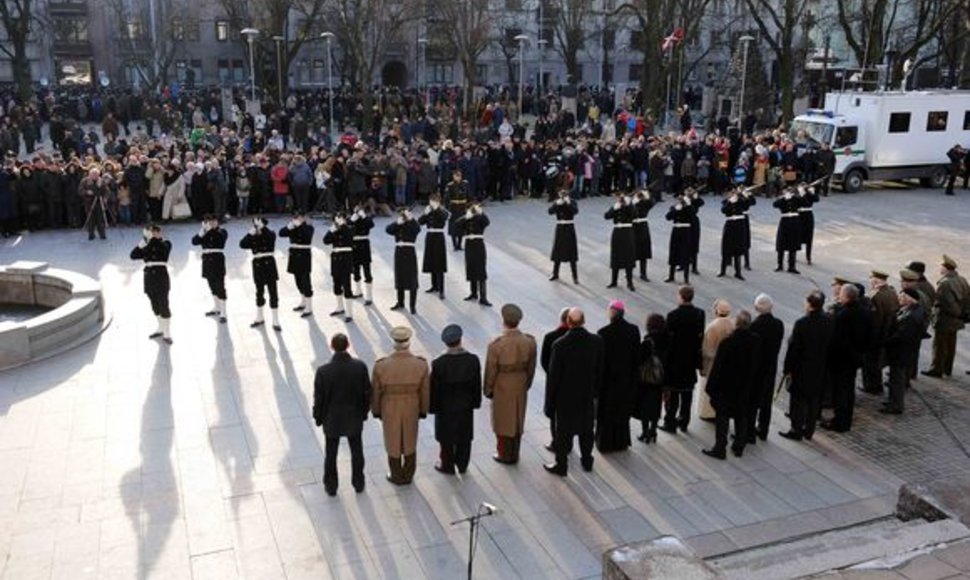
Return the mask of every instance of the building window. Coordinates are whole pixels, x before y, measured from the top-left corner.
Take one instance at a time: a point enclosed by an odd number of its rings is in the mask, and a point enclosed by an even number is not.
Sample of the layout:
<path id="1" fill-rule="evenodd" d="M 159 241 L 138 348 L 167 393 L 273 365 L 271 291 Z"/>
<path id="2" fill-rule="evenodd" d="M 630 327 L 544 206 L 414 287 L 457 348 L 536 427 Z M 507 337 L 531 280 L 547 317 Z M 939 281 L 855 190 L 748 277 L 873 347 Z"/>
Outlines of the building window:
<path id="1" fill-rule="evenodd" d="M 83 43 L 88 41 L 88 27 L 86 18 L 80 17 L 65 17 L 55 19 L 53 23 L 54 41 L 57 44 L 76 44 Z"/>
<path id="2" fill-rule="evenodd" d="M 895 112 L 890 115 L 889 126 L 888 133 L 906 133 L 909 131 L 911 115 L 909 112 Z"/>
<path id="3" fill-rule="evenodd" d="M 430 82 L 437 84 L 453 84 L 453 64 L 449 63 L 432 63 L 430 69 L 431 77 Z"/>
<path id="4" fill-rule="evenodd" d="M 641 50 L 644 45 L 645 39 L 643 30 L 630 30 L 629 44 L 631 49 L 637 50 Z"/>
<path id="5" fill-rule="evenodd" d="M 172 26 L 172 38 L 175 40 L 185 40 L 185 27 L 183 23 L 180 19 L 173 19 L 171 26 Z"/>
<path id="6" fill-rule="evenodd" d="M 611 63 L 605 63 L 603 67 L 603 77 L 602 82 L 608 84 L 613 82 L 614 70 L 614 65 Z"/>
<path id="7" fill-rule="evenodd" d="M 145 38 L 145 29 L 142 22 L 136 19 L 132 19 L 127 22 L 125 26 L 125 38 L 131 40 L 139 40 Z"/>
<path id="8" fill-rule="evenodd" d="M 505 10 L 510 11 L 520 11 L 522 8 L 522 0 L 505 0 L 504 4 L 505 6 Z"/>
<path id="9" fill-rule="evenodd" d="M 926 130 L 929 132 L 934 132 L 945 131 L 947 127 L 948 113 L 947 111 L 934 111 L 928 113 Z"/>
<path id="10" fill-rule="evenodd" d="M 217 68 L 218 78 L 220 82 L 225 82 L 229 80 L 231 75 L 230 65 L 228 59 L 217 59 Z"/>
<path id="11" fill-rule="evenodd" d="M 479 84 L 488 84 L 488 66 L 485 64 L 476 64 L 476 79 Z"/>
<path id="12" fill-rule="evenodd" d="M 965 111 L 965 113 L 963 125 L 963 130 L 967 131 L 970 130 L 970 111 Z"/>
<path id="13" fill-rule="evenodd" d="M 215 21 L 215 36 L 217 41 L 224 42 L 229 39 L 229 23 L 226 21 Z"/>
<path id="14" fill-rule="evenodd" d="M 233 59 L 231 63 L 232 69 L 232 78 L 233 82 L 238 83 L 245 81 L 245 72 L 243 63 L 243 59 Z"/>
<path id="15" fill-rule="evenodd" d="M 641 79 L 642 64 L 630 64 L 628 72 L 628 80 L 631 82 L 639 82 Z"/>
<path id="16" fill-rule="evenodd" d="M 326 63 L 324 59 L 315 59 L 312 63 L 312 78 L 315 83 L 326 83 L 328 80 L 327 76 Z"/>
<path id="17" fill-rule="evenodd" d="M 837 148 L 841 148 L 856 144 L 858 137 L 858 127 L 851 126 L 837 128 L 836 136 L 834 146 Z"/>
<path id="18" fill-rule="evenodd" d="M 612 50 L 615 48 L 616 40 L 616 29 L 608 28 L 603 30 L 602 41 L 602 45 L 605 50 Z"/>
<path id="19" fill-rule="evenodd" d="M 183 23 L 185 40 L 196 42 L 200 40 L 200 31 L 198 19 L 193 19 L 189 18 Z"/>

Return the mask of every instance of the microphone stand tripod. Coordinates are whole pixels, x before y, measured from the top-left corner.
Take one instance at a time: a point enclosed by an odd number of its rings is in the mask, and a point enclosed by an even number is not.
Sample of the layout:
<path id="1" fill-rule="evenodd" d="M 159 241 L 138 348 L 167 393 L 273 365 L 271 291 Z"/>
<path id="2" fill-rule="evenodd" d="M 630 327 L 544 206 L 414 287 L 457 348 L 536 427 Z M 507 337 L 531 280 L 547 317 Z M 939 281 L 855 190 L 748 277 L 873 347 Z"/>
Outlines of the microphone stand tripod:
<path id="1" fill-rule="evenodd" d="M 462 519 L 451 522 L 451 526 L 462 524 L 466 522 L 470 524 L 469 547 L 467 573 L 467 579 L 471 580 L 473 573 L 473 564 L 474 556 L 477 545 L 477 540 L 481 523 L 480 520 L 485 517 L 491 516 L 495 514 L 495 510 L 487 506 L 484 503 L 479 505 L 476 514 Z"/>

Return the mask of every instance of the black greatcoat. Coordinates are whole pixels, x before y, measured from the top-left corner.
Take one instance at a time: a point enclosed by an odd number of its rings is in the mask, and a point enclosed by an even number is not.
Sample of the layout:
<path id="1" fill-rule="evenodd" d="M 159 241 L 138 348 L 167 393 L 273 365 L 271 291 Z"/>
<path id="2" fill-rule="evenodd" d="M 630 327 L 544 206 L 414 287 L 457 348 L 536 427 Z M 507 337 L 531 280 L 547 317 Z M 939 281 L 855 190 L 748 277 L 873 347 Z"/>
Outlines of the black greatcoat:
<path id="1" fill-rule="evenodd" d="M 784 363 L 784 373 L 793 376 L 789 392 L 805 396 L 819 396 L 822 392 L 825 383 L 827 359 L 834 328 L 832 318 L 817 311 L 808 314 L 795 322 L 789 342 Z"/>
<path id="2" fill-rule="evenodd" d="M 487 279 L 486 265 L 487 261 L 486 248 L 484 238 L 465 239 L 464 257 L 465 259 L 466 281 L 483 281 Z M 469 218 L 464 215 L 453 221 L 460 229 L 461 234 L 465 236 L 476 235 L 483 235 L 490 222 L 488 217 L 484 214 L 476 214 Z"/>
<path id="3" fill-rule="evenodd" d="M 685 207 L 678 202 L 667 211 L 666 220 L 673 222 L 670 237 L 668 259 L 668 266 L 688 266 L 691 260 L 691 230 L 690 225 L 692 209 Z"/>
<path id="4" fill-rule="evenodd" d="M 800 222 L 800 216 L 798 211 L 801 206 L 799 199 L 795 197 L 788 199 L 781 197 L 774 201 L 773 206 L 779 209 L 782 215 L 778 225 L 776 236 L 776 252 L 793 251 L 798 251 L 802 244 Z"/>
<path id="5" fill-rule="evenodd" d="M 442 354 L 433 361 L 430 378 L 430 413 L 435 414 L 435 439 L 445 445 L 467 442 L 473 440 L 474 424 L 474 410 L 480 408 L 482 395 L 482 378 L 480 361 L 478 356 L 463 350 Z"/>
<path id="6" fill-rule="evenodd" d="M 372 260 L 369 236 L 370 230 L 375 226 L 371 216 L 355 219 L 352 215 L 349 221 L 349 226 L 352 230 L 353 234 L 353 264 L 358 265 L 370 264 Z"/>
<path id="7" fill-rule="evenodd" d="M 665 378 L 668 387 L 675 390 L 692 390 L 697 380 L 697 373 L 701 366 L 702 341 L 705 328 L 705 316 L 704 311 L 692 305 L 681 305 L 667 314 L 667 329 L 670 336 L 670 344 L 664 364 Z"/>
<path id="8" fill-rule="evenodd" d="M 351 436 L 360 434 L 370 406 L 371 386 L 367 365 L 359 360 L 353 358 L 346 352 L 334 354 L 330 362 L 317 369 L 314 382 L 314 400 L 312 414 L 317 425 L 321 425 L 327 437 Z"/>
<path id="9" fill-rule="evenodd" d="M 807 190 L 806 193 L 798 197 L 800 204 L 799 210 L 801 243 L 805 245 L 811 245 L 813 241 L 815 226 L 814 211 L 813 213 L 812 206 L 819 201 L 819 197 L 817 193 L 809 193 Z"/>
<path id="10" fill-rule="evenodd" d="M 721 243 L 721 250 L 722 258 L 729 258 L 742 255 L 745 250 L 745 225 L 746 219 L 744 214 L 747 204 L 744 200 L 739 198 L 735 201 L 726 198 L 722 203 L 721 211 L 726 217 L 723 227 Z"/>
<path id="11" fill-rule="evenodd" d="M 158 262 L 167 263 L 172 246 L 170 241 L 151 237 L 144 248 L 136 247 L 130 252 L 130 258 L 134 260 L 142 259 L 145 263 Z M 167 267 L 146 267 L 143 271 L 143 290 L 147 295 L 167 293 L 170 289 L 170 280 Z"/>
<path id="12" fill-rule="evenodd" d="M 451 217 L 448 228 L 448 234 L 451 236 L 459 236 L 464 232 L 458 221 L 464 214 L 467 208 L 469 200 L 469 185 L 467 181 L 463 180 L 457 183 L 453 181 L 449 182 L 445 187 L 445 202 Z"/>
<path id="13" fill-rule="evenodd" d="M 612 205 L 603 217 L 608 220 L 613 220 L 614 225 L 611 237 L 610 267 L 618 269 L 630 268 L 635 264 L 636 256 L 635 238 L 632 225 L 636 215 L 636 211 L 632 204 L 624 202 L 618 210 Z"/>
<path id="14" fill-rule="evenodd" d="M 769 389 L 773 389 L 777 372 L 778 357 L 784 335 L 784 323 L 770 313 L 764 313 L 758 315 L 751 324 L 751 331 L 758 335 L 760 342 L 758 365 L 755 381 L 758 387 L 765 386 Z"/>
<path id="15" fill-rule="evenodd" d="M 553 203 L 548 210 L 548 214 L 556 216 L 557 222 L 554 235 L 554 241 L 551 256 L 552 262 L 571 262 L 578 261 L 578 245 L 575 227 L 572 221 L 579 210 L 576 201 L 571 199 L 568 203 Z M 566 220 L 571 223 L 558 223 Z"/>
<path id="16" fill-rule="evenodd" d="M 330 255 L 331 259 L 331 277 L 335 280 L 341 280 L 351 275 L 353 268 L 353 259 L 352 252 L 346 251 L 331 251 Z M 331 230 L 328 230 L 323 239 L 324 244 L 333 246 L 334 250 L 341 248 L 353 248 L 354 244 L 353 237 L 354 235 L 352 226 L 344 225 Z"/>
<path id="17" fill-rule="evenodd" d="M 223 252 L 202 253 L 202 277 L 206 279 L 217 279 L 222 278 L 226 275 L 225 256 Z M 225 229 L 217 227 L 209 230 L 202 236 L 194 235 L 191 240 L 192 245 L 200 246 L 204 250 L 213 249 L 224 250 L 227 241 L 228 233 Z"/>
<path id="18" fill-rule="evenodd" d="M 447 255 L 444 230 L 447 225 L 450 215 L 448 211 L 440 207 L 438 209 L 427 212 L 418 218 L 418 223 L 426 227 L 425 244 L 423 258 L 422 273 L 440 273 L 447 272 Z"/>
<path id="19" fill-rule="evenodd" d="M 701 235 L 701 228 L 699 216 L 700 209 L 705 203 L 704 199 L 698 196 L 690 198 L 691 204 L 687 206 L 690 211 L 690 251 L 692 257 L 697 256 L 699 252 L 700 239 Z"/>
<path id="20" fill-rule="evenodd" d="M 652 199 L 648 199 L 644 198 L 634 202 L 635 212 L 636 216 L 634 220 L 635 254 L 637 260 L 652 259 L 652 243 L 648 215 L 655 203 Z"/>
<path id="21" fill-rule="evenodd" d="M 289 238 L 291 246 L 289 249 L 288 259 L 287 272 L 292 274 L 309 273 L 312 267 L 311 254 L 311 249 L 307 248 L 291 247 L 294 245 L 311 245 L 314 232 L 314 227 L 306 222 L 297 227 L 292 229 L 287 226 L 280 230 L 279 236 Z"/>
<path id="22" fill-rule="evenodd" d="M 865 353 L 869 351 L 873 329 L 872 317 L 870 312 L 862 307 L 861 303 L 857 300 L 848 304 L 838 305 L 832 314 L 834 327 L 832 340 L 828 363 L 831 369 L 837 371 L 857 370 L 862 366 Z"/>
<path id="23" fill-rule="evenodd" d="M 273 253 L 275 249 L 276 234 L 265 226 L 254 235 L 247 233 L 240 241 L 240 248 L 251 250 L 252 254 Z M 270 256 L 264 258 L 254 259 L 252 263 L 253 278 L 254 282 L 265 284 L 279 279 L 275 257 Z"/>
<path id="24" fill-rule="evenodd" d="M 644 420 L 659 420 L 663 393 L 663 385 L 648 385 L 642 382 L 638 373 L 639 394 L 635 417 Z M 669 334 L 665 331 L 644 336 L 640 345 L 639 360 L 641 365 L 655 356 L 660 360 L 662 366 L 669 350 Z"/>
<path id="25" fill-rule="evenodd" d="M 560 338 L 565 335 L 568 330 L 567 326 L 560 326 L 544 336 L 540 352 L 540 366 L 546 374 L 547 382 L 547 386 L 545 391 L 544 410 L 550 409 L 551 401 L 550 397 L 551 391 L 548 385 L 548 376 L 552 353 L 552 349 L 555 342 Z M 546 416 L 552 418 L 548 414 Z"/>
<path id="26" fill-rule="evenodd" d="M 418 272 L 415 242 L 420 232 L 420 226 L 416 220 L 412 219 L 401 223 L 393 222 L 386 227 L 386 233 L 395 237 L 396 244 L 394 256 L 394 270 L 395 290 L 414 290 L 418 288 Z"/>
<path id="27" fill-rule="evenodd" d="M 609 324 L 600 329 L 597 333 L 603 340 L 605 356 L 603 385 L 597 409 L 596 441 L 600 451 L 609 451 L 625 449 L 630 445 L 629 419 L 634 412 L 637 400 L 637 389 L 640 358 L 640 334 L 636 325 L 628 322 L 621 316 L 616 316 Z"/>
<path id="28" fill-rule="evenodd" d="M 744 225 L 744 241 L 743 246 L 745 251 L 750 250 L 751 244 L 751 238 L 750 219 L 749 212 L 751 207 L 757 204 L 755 197 L 750 194 L 743 194 L 741 198 L 745 203 L 745 208 L 743 213 L 745 217 L 743 221 Z"/>
<path id="29" fill-rule="evenodd" d="M 742 417 L 746 416 L 752 391 L 753 382 L 758 370 L 760 338 L 748 328 L 736 330 L 719 344 L 706 384 L 706 391 L 710 397 L 712 405 L 718 414 L 724 413 L 732 417 Z"/>
<path id="30" fill-rule="evenodd" d="M 594 426 L 594 399 L 598 398 L 602 388 L 604 361 L 604 348 L 602 338 L 589 332 L 584 328 L 580 327 L 571 329 L 553 345 L 547 382 L 547 407 L 544 414 L 556 417 L 557 437 L 592 434 Z"/>

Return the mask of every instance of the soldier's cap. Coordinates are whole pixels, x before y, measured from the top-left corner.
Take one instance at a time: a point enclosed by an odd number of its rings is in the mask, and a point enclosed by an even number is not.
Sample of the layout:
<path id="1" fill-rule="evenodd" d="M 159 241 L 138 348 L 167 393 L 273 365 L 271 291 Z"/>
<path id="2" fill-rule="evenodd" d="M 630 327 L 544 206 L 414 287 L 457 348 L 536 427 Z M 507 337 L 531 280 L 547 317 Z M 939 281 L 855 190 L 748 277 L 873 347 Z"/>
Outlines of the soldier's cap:
<path id="1" fill-rule="evenodd" d="M 833 285 L 843 285 L 850 284 L 853 283 L 849 280 L 843 277 L 839 276 L 834 276 L 833 279 Z"/>
<path id="2" fill-rule="evenodd" d="M 918 261 L 911 261 L 906 267 L 906 269 L 910 270 L 917 273 L 921 275 L 925 274 L 926 267 L 925 263 Z"/>
<path id="3" fill-rule="evenodd" d="M 293 217 L 305 217 L 306 213 L 303 209 L 298 208 L 293 211 Z"/>
<path id="4" fill-rule="evenodd" d="M 401 343 L 409 341 L 412 335 L 412 331 L 410 328 L 402 326 L 397 326 L 392 329 L 390 333 L 392 340 L 396 342 Z"/>
<path id="5" fill-rule="evenodd" d="M 901 293 L 906 295 L 916 301 L 919 301 L 920 297 L 917 290 L 913 288 L 906 288 L 901 291 Z"/>
<path id="6" fill-rule="evenodd" d="M 501 306 L 501 314 L 503 321 L 514 325 L 519 323 L 523 317 L 523 313 L 519 306 L 511 303 Z"/>
<path id="7" fill-rule="evenodd" d="M 942 258 L 941 265 L 950 270 L 954 270 L 957 268 L 957 264 L 955 260 L 947 255 L 943 253 Z"/>
<path id="8" fill-rule="evenodd" d="M 887 280 L 890 276 L 886 273 L 881 271 L 876 270 L 872 270 L 870 273 L 870 278 L 875 278 L 883 280 Z"/>
<path id="9" fill-rule="evenodd" d="M 449 324 L 442 330 L 441 337 L 442 342 L 448 345 L 454 344 L 461 340 L 463 333 L 461 326 L 454 324 Z"/>
<path id="10" fill-rule="evenodd" d="M 210 214 L 205 214 L 202 218 L 204 222 L 215 221 L 219 220 L 215 214 L 209 213 Z"/>
<path id="11" fill-rule="evenodd" d="M 899 274 L 901 280 L 905 281 L 914 282 L 919 280 L 919 274 L 912 270 L 907 268 L 900 271 Z"/>

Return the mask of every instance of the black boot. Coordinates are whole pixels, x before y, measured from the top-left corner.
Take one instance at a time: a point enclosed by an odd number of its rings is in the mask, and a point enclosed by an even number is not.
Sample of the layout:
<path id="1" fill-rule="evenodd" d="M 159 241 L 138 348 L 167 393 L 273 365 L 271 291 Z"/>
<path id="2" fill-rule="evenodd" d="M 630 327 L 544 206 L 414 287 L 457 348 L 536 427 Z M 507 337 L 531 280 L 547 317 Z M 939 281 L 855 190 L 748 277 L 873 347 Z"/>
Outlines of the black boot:
<path id="1" fill-rule="evenodd" d="M 612 271 L 611 276 L 611 281 L 607 288 L 613 288 L 617 287 L 618 274 L 619 272 L 618 268 L 612 268 L 611 271 Z"/>
<path id="2" fill-rule="evenodd" d="M 741 256 L 735 256 L 733 260 L 735 273 L 734 276 L 737 279 L 742 280 L 746 280 L 741 273 Z"/>
<path id="3" fill-rule="evenodd" d="M 488 301 L 487 297 L 486 282 L 484 281 L 479 281 L 480 293 L 480 297 L 479 304 L 481 305 L 489 307 L 493 305 Z"/>
<path id="4" fill-rule="evenodd" d="M 389 309 L 393 310 L 398 310 L 404 307 L 404 289 L 399 289 L 395 292 L 397 292 L 397 300 L 395 304 Z"/>
<path id="5" fill-rule="evenodd" d="M 726 276 L 726 272 L 727 264 L 728 260 L 727 257 L 722 256 L 721 265 L 719 273 L 717 277 L 721 278 Z"/>
<path id="6" fill-rule="evenodd" d="M 554 261 L 553 273 L 549 280 L 552 281 L 558 280 L 559 276 L 560 262 L 558 261 Z"/>
<path id="7" fill-rule="evenodd" d="M 417 314 L 416 309 L 416 304 L 417 294 L 416 290 L 413 289 L 409 291 L 409 297 L 410 311 L 412 315 Z"/>
<path id="8" fill-rule="evenodd" d="M 639 276 L 642 281 L 648 282 L 649 280 L 647 276 L 647 260 L 642 258 L 639 262 Z"/>
<path id="9" fill-rule="evenodd" d="M 477 281 L 470 281 L 470 294 L 463 300 L 470 301 L 479 299 L 478 292 Z"/>
<path id="10" fill-rule="evenodd" d="M 801 273 L 796 269 L 795 263 L 796 265 L 796 252 L 791 250 L 788 254 L 788 272 L 791 273 L 797 274 Z"/>
<path id="11" fill-rule="evenodd" d="M 784 252 L 777 252 L 777 265 L 775 271 L 775 272 L 779 272 L 783 271 L 783 265 Z"/>
<path id="12" fill-rule="evenodd" d="M 577 265 L 576 261 L 571 261 L 570 266 L 574 283 L 575 284 L 579 284 L 578 271 Z"/>
<path id="13" fill-rule="evenodd" d="M 749 251 L 745 251 L 743 256 L 744 260 L 744 269 L 749 271 L 753 270 L 752 269 L 750 265 L 750 253 Z"/>
<path id="14" fill-rule="evenodd" d="M 631 291 L 636 291 L 632 281 L 632 276 L 633 270 L 632 266 L 625 269 L 627 289 Z"/>
<path id="15" fill-rule="evenodd" d="M 808 265 L 812 265 L 812 249 L 811 245 L 806 245 L 805 249 L 806 255 L 806 262 Z"/>
<path id="16" fill-rule="evenodd" d="M 674 278 L 675 272 L 676 267 L 672 265 L 670 266 L 669 267 L 669 272 L 668 276 L 665 280 L 666 283 L 674 282 Z"/>

